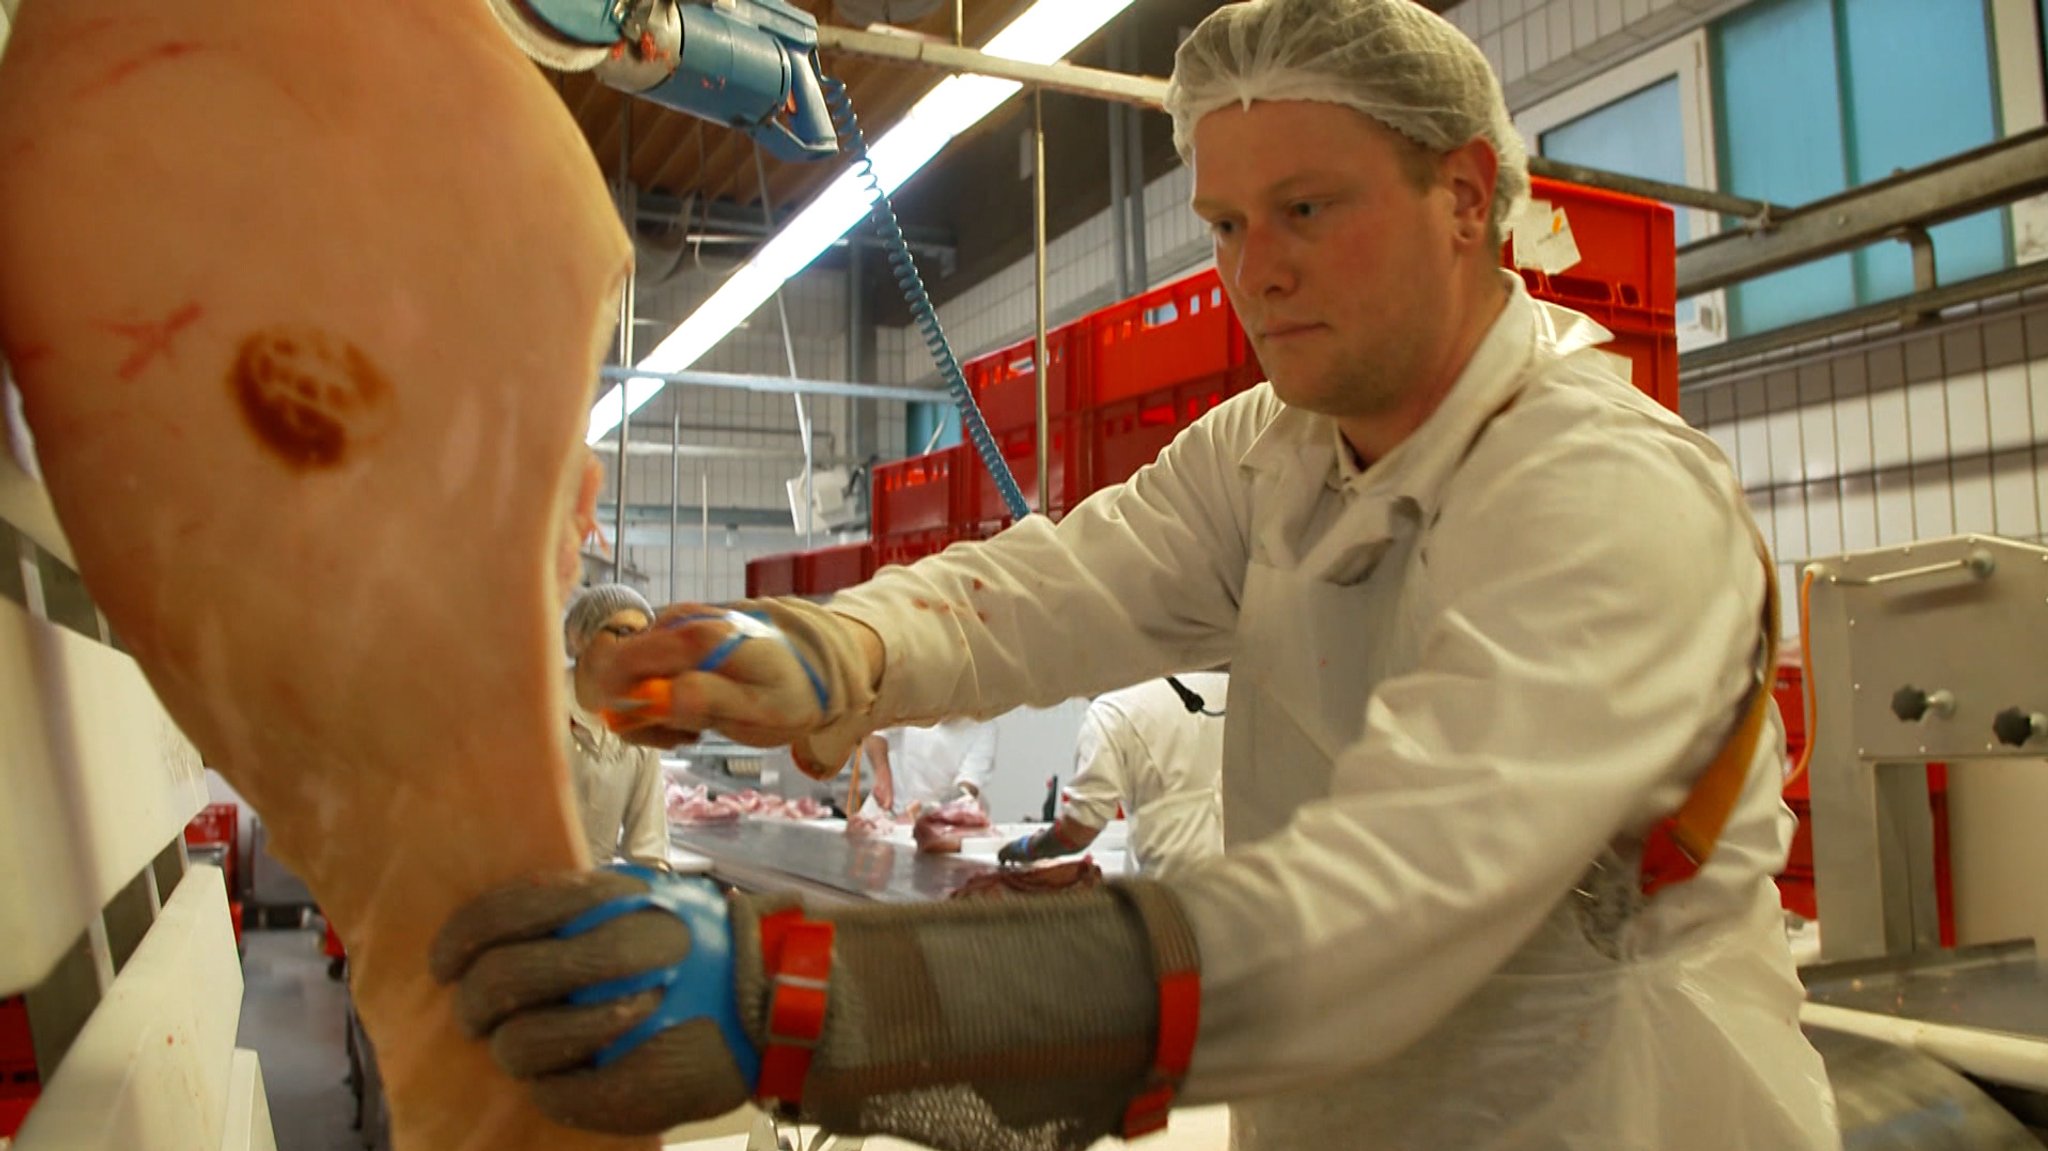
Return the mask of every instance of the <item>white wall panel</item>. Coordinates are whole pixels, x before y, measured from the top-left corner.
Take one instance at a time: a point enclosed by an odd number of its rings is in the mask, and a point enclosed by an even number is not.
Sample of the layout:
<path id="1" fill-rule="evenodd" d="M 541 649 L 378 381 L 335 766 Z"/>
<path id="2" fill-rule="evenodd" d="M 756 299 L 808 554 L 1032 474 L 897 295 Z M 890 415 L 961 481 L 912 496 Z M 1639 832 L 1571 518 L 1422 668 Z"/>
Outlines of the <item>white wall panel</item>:
<path id="1" fill-rule="evenodd" d="M 2048 393 L 2048 324 L 2040 314 L 2007 315 L 1994 319 L 1964 319 L 1916 339 L 1883 338 L 1863 347 L 1808 349 L 1797 362 L 1696 388 L 1681 397 L 1682 414 L 1713 437 L 1729 456 L 1776 557 L 1795 570 L 1805 559 L 1967 532 L 1995 533 L 2026 540 L 2048 535 Z"/>

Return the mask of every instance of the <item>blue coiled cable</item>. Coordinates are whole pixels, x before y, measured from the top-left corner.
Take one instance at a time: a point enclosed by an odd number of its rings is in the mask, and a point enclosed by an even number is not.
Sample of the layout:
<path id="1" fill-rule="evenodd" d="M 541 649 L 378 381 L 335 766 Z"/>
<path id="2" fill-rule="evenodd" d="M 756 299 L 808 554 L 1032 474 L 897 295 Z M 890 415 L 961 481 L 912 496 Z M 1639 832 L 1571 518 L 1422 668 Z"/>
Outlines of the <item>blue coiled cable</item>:
<path id="1" fill-rule="evenodd" d="M 872 203 L 870 215 L 887 248 L 889 262 L 926 346 L 962 418 L 963 431 L 973 445 L 1011 516 L 1021 521 L 1031 511 L 1014 476 L 998 448 L 973 397 L 960 366 L 947 339 L 889 199 L 876 176 L 857 117 L 843 83 L 831 77 L 823 77 L 823 87 L 835 129 L 844 148 L 852 155 L 856 172 L 868 185 Z"/>

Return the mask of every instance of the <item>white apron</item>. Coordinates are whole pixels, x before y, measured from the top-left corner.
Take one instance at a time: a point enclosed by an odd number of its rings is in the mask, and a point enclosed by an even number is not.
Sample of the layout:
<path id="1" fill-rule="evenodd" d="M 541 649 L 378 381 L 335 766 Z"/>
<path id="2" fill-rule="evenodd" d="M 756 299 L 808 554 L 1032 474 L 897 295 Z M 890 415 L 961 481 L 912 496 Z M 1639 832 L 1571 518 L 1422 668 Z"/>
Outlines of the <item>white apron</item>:
<path id="1" fill-rule="evenodd" d="M 1804 995 L 1795 979 L 1763 958 L 1785 947 L 1778 907 L 1762 895 L 1747 921 L 1686 954 L 1630 959 L 1627 922 L 1636 909 L 1637 867 L 1610 853 L 1557 908 L 1515 957 L 1418 1043 L 1339 1086 L 1267 1097 L 1233 1106 L 1233 1147 L 1240 1151 L 1624 1151 L 1781 1151 L 1834 1145 L 1832 1114 L 1814 1103 L 1810 1083 L 1826 1074 L 1810 1049 L 1786 1052 L 1786 1067 L 1760 1067 L 1729 1052 L 1784 1048 L 1783 1029 Z M 1404 590 L 1427 578 L 1426 533 L 1415 504 L 1397 499 L 1382 516 L 1352 496 L 1305 514 L 1343 524 L 1291 523 L 1269 515 L 1253 546 L 1239 620 L 1224 760 L 1224 828 L 1231 851 L 1281 831 L 1297 808 L 1343 788 L 1332 772 L 1341 750 L 1362 736 L 1367 700 L 1381 681 L 1415 667 L 1421 614 L 1404 610 Z M 1789 1086 L 1781 1096 L 1746 1080 L 1753 1071 Z M 1275 483 L 1317 482 L 1297 473 Z M 1735 1106 L 1771 1098 L 1773 1107 Z"/>

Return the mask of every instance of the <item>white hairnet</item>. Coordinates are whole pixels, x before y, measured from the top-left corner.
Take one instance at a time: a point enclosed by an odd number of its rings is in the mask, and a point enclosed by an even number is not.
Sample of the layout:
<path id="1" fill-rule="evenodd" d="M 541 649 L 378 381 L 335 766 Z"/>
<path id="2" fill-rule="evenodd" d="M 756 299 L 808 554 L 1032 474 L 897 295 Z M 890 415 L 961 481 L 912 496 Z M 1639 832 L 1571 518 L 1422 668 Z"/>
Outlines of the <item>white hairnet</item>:
<path id="1" fill-rule="evenodd" d="M 572 658 L 580 655 L 608 620 L 623 611 L 636 610 L 652 620 L 655 613 L 648 601 L 632 588 L 619 584 L 605 584 L 584 589 L 573 598 L 565 613 L 564 626 L 565 649 Z"/>
<path id="2" fill-rule="evenodd" d="M 1496 78 L 1478 47 L 1448 22 L 1412 0 L 1249 0 L 1223 6 L 1204 19 L 1178 50 L 1164 105 L 1173 122 L 1174 142 L 1183 160 L 1192 162 L 1194 125 L 1209 113 L 1232 104 L 1247 106 L 1254 101 L 1313 101 L 1352 107 L 1435 154 L 1445 153 L 1478 138 L 1489 142 L 1499 160 L 1491 218 L 1497 233 L 1529 192 L 1526 151 L 1508 113 Z"/>

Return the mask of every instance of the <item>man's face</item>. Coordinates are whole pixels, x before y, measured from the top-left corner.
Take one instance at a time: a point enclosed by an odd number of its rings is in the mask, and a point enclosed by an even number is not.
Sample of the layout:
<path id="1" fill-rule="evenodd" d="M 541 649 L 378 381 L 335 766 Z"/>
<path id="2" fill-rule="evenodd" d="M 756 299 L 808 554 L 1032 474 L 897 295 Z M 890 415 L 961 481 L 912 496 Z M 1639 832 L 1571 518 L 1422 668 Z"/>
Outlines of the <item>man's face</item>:
<path id="1" fill-rule="evenodd" d="M 613 614 L 598 628 L 586 646 L 585 652 L 602 645 L 611 644 L 645 631 L 650 627 L 652 622 L 647 614 L 637 609 L 627 608 Z"/>
<path id="2" fill-rule="evenodd" d="M 1458 267 L 1455 197 L 1446 185 L 1417 178 L 1433 174 L 1434 160 L 1388 129 L 1350 108 L 1319 102 L 1276 101 L 1226 107 L 1201 118 L 1194 131 L 1194 209 L 1210 227 L 1220 276 L 1277 395 L 1288 404 L 1340 419 L 1381 414 L 1400 403 L 1430 370 L 1453 326 L 1446 306 Z"/>

